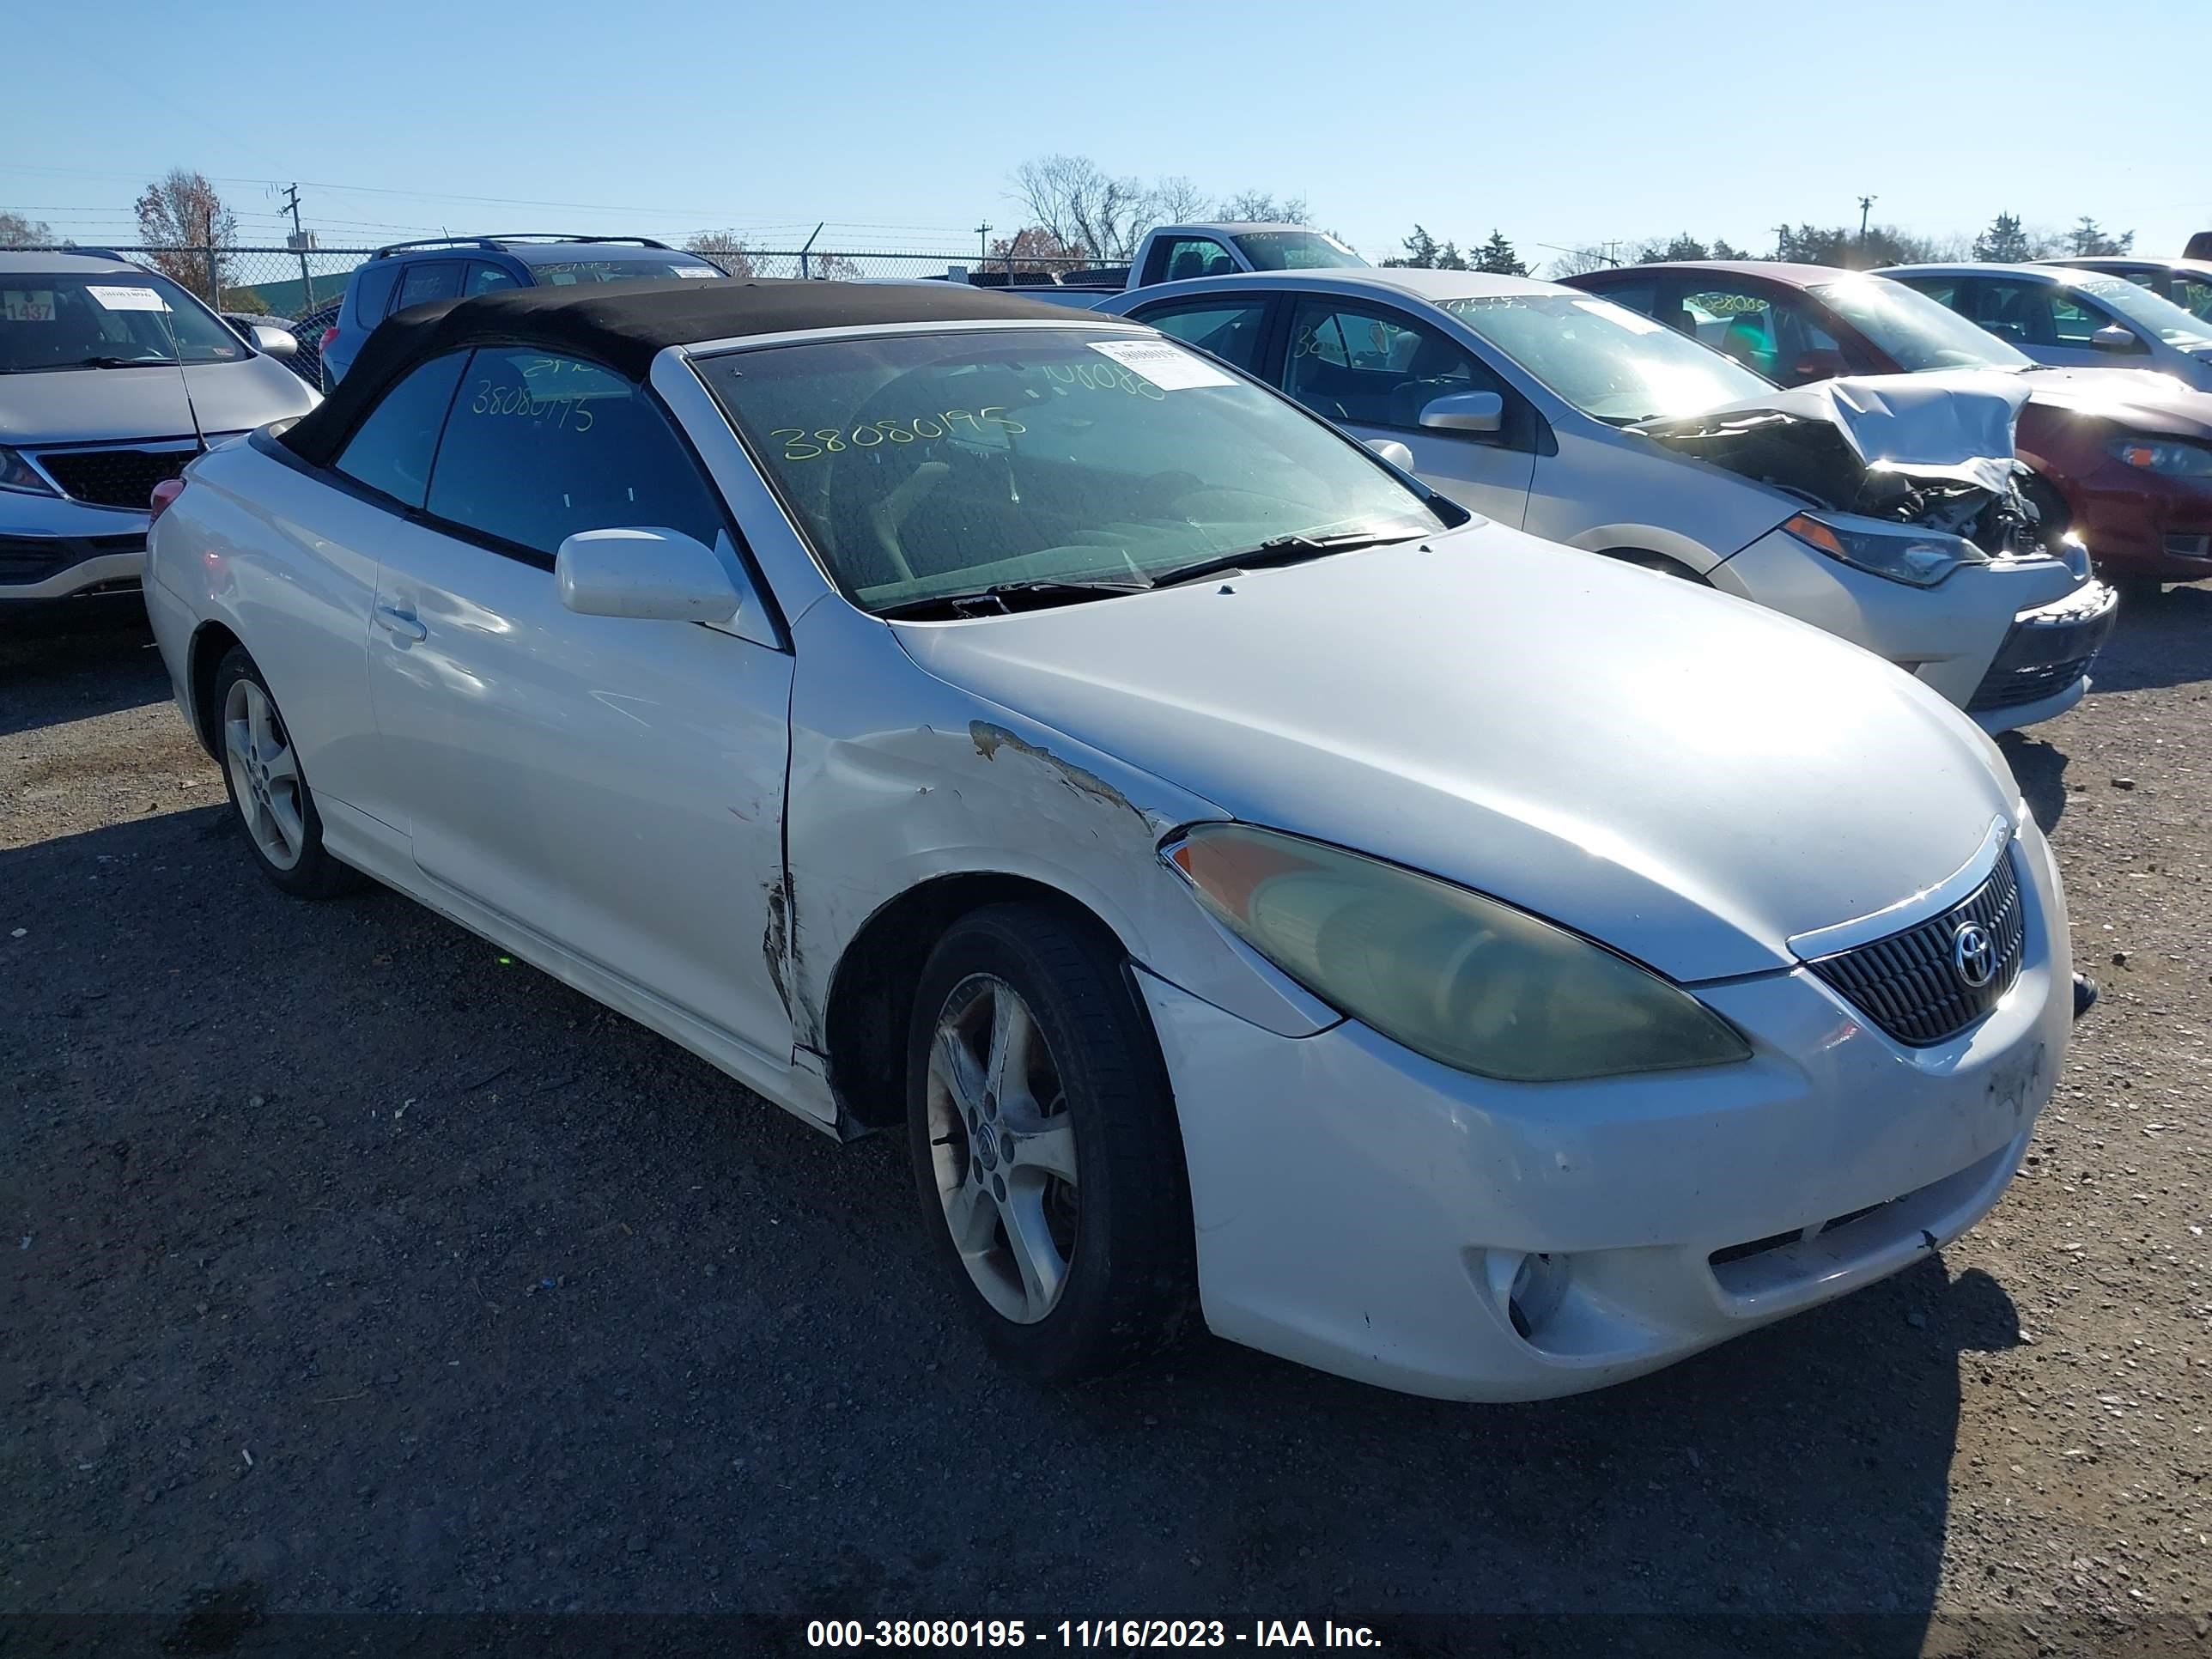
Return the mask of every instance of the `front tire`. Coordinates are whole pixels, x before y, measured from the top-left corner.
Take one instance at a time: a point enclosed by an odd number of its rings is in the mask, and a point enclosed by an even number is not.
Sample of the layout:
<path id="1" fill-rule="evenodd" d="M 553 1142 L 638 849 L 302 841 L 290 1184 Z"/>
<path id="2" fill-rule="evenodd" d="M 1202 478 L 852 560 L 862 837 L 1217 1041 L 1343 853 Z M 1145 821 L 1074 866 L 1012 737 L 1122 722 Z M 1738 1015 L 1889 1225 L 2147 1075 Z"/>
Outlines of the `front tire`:
<path id="1" fill-rule="evenodd" d="M 361 886 L 364 878 L 324 848 L 321 821 L 282 717 L 264 678 L 243 647 L 234 647 L 219 663 L 212 693 L 227 792 L 258 867 L 276 887 L 295 896 L 317 898 L 334 896 Z"/>
<path id="2" fill-rule="evenodd" d="M 1177 1120 L 1155 1039 L 1125 978 L 1121 956 L 1042 905 L 1012 902 L 982 908 L 953 924 L 933 951 L 917 984 L 908 1043 L 908 1142 L 926 1226 L 988 1343 L 1007 1367 L 1036 1382 L 1064 1382 L 1112 1370 L 1149 1355 L 1170 1341 L 1194 1297 L 1192 1217 Z"/>

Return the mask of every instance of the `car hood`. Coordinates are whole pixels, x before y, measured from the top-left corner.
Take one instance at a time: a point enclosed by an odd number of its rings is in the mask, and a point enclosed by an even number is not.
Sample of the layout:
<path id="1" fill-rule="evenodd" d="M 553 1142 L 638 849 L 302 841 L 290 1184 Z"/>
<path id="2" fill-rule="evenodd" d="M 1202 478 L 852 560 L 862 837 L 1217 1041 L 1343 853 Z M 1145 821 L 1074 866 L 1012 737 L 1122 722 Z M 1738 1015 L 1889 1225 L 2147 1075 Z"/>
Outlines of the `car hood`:
<path id="1" fill-rule="evenodd" d="M 1769 477 L 1778 459 L 1802 459 L 1809 477 L 1783 480 L 1844 508 L 1870 471 L 1968 483 L 1995 494 L 2007 490 L 2013 473 L 2015 418 L 2031 394 L 2014 377 L 1982 371 L 1945 371 L 1912 374 L 1844 377 L 1771 391 L 1715 406 L 1691 417 L 1649 421 L 1632 428 L 1667 445 L 1736 471 Z"/>
<path id="2" fill-rule="evenodd" d="M 2212 440 L 2212 395 L 2189 386 L 2177 378 L 2138 369 L 2050 368 L 2021 372 L 2016 380 L 2029 391 L 2033 408 L 2100 419 L 2130 432 Z"/>
<path id="3" fill-rule="evenodd" d="M 306 411 L 320 400 L 313 391 L 274 358 L 258 356 L 234 362 L 185 365 L 181 374 L 173 363 L 108 369 L 73 369 L 0 376 L 0 444 L 39 444 L 191 438 L 195 410 L 203 433 L 234 433 Z"/>
<path id="4" fill-rule="evenodd" d="M 1888 909 L 1957 872 L 2018 798 L 2001 755 L 1967 720 L 1899 669 L 1805 625 L 1702 587 L 1480 522 L 1431 540 L 1076 606 L 963 622 L 891 625 L 904 649 L 931 673 L 1217 804 L 1233 817 L 1347 846 L 1443 876 L 1562 922 L 1686 981 L 1769 970 L 1791 962 L 1791 937 Z"/>

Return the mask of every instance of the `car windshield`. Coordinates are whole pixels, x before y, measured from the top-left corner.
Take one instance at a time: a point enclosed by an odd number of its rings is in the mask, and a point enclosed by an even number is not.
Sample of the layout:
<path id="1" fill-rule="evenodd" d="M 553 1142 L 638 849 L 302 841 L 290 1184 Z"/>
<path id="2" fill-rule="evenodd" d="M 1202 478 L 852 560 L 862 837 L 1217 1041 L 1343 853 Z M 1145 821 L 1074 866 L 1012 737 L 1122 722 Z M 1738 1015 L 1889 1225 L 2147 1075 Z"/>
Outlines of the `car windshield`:
<path id="1" fill-rule="evenodd" d="M 1972 367 L 2016 371 L 2031 367 L 2033 360 L 1930 297 L 1899 283 L 1875 276 L 1855 276 L 1810 289 L 1812 294 L 1909 373 Z"/>
<path id="2" fill-rule="evenodd" d="M 714 278 L 726 275 L 720 268 L 701 258 L 678 252 L 662 254 L 532 263 L 530 267 L 536 284 L 556 286 L 660 279 L 673 277 Z"/>
<path id="3" fill-rule="evenodd" d="M 1309 230 L 1238 232 L 1232 238 L 1256 270 L 1274 270 L 1322 268 L 1364 267 L 1368 262 L 1328 234 Z"/>
<path id="4" fill-rule="evenodd" d="M 842 590 L 861 607 L 878 611 L 1012 585 L 1103 584 L 1100 592 L 1142 587 L 1161 574 L 1291 538 L 1389 540 L 1433 533 L 1445 522 L 1369 453 L 1282 398 L 1175 344 L 1148 335 L 1084 329 L 980 330 L 871 336 L 736 352 L 702 361 L 699 369 Z"/>
<path id="5" fill-rule="evenodd" d="M 174 283 L 149 270 L 135 270 L 92 273 L 0 272 L 0 373 L 21 373 L 173 362 L 203 363 L 242 360 L 249 354 L 239 335 L 197 302 Z"/>
<path id="6" fill-rule="evenodd" d="M 1571 294 L 1518 293 L 1445 299 L 1440 306 L 1568 402 L 1596 419 L 1623 425 L 1655 418 L 1692 415 L 1722 404 L 1771 391 L 1773 384 L 1729 358 L 1652 319 L 1601 299 Z"/>
<path id="7" fill-rule="evenodd" d="M 2102 273 L 2069 272 L 2067 286 L 2091 296 L 2167 344 L 2185 350 L 2212 347 L 2212 325 L 2192 315 L 2189 311 L 2122 277 Z"/>

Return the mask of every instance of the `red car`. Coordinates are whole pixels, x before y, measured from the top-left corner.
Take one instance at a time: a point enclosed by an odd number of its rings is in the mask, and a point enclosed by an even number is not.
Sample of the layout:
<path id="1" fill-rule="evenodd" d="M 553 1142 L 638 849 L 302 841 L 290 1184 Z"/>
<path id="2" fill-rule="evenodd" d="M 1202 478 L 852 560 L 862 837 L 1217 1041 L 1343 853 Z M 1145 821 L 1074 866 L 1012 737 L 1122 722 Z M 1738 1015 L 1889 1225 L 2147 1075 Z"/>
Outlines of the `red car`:
<path id="1" fill-rule="evenodd" d="M 2055 532 L 2077 532 L 2108 580 L 2143 597 L 2163 583 L 2212 577 L 2212 397 L 2139 370 L 2045 368 L 1937 302 L 1888 279 L 1816 265 L 1752 262 L 1654 264 L 1589 272 L 1568 282 L 1687 333 L 1784 386 L 1842 374 L 1985 368 L 2027 375 L 2032 397 L 2018 419 L 2016 452 L 2037 475 L 2024 487 Z"/>

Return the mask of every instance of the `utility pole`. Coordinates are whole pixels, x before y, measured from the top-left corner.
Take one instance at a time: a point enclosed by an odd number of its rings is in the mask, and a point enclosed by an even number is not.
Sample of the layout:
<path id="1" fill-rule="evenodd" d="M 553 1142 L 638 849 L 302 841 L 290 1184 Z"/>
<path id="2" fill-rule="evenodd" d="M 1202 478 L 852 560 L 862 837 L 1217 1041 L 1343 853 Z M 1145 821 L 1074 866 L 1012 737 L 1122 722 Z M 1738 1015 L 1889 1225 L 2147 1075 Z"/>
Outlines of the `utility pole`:
<path id="1" fill-rule="evenodd" d="M 1872 202 L 1879 198 L 1872 195 L 1863 195 L 1857 198 L 1862 210 L 1862 221 L 1860 233 L 1860 240 L 1863 244 L 1867 236 L 1869 226 L 1869 216 Z"/>
<path id="2" fill-rule="evenodd" d="M 1790 226 L 1785 222 L 1776 227 L 1777 235 L 1776 253 L 1775 257 L 1778 261 L 1784 259 L 1786 253 L 1790 233 Z"/>
<path id="3" fill-rule="evenodd" d="M 303 289 L 302 314 L 313 309 L 315 303 L 312 276 L 307 255 L 308 242 L 301 227 L 298 185 L 295 183 L 287 186 L 287 199 L 285 205 L 290 213 L 294 228 L 292 244 L 298 254 Z"/>
<path id="4" fill-rule="evenodd" d="M 988 234 L 993 228 L 988 222 L 983 222 L 975 228 L 979 239 L 979 249 L 978 264 L 981 264 L 988 256 Z"/>

